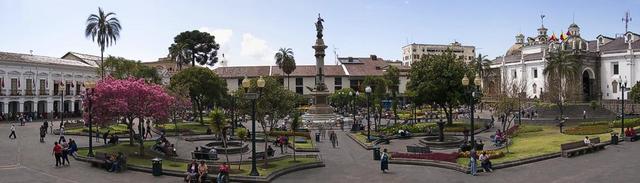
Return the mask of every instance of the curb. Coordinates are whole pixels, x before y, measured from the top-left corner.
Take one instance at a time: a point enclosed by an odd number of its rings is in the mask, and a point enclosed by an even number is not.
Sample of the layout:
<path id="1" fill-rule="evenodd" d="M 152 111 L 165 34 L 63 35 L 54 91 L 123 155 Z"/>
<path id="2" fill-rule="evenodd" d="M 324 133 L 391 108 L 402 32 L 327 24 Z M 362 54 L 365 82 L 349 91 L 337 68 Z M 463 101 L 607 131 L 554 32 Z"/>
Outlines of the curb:
<path id="1" fill-rule="evenodd" d="M 352 133 L 347 133 L 347 136 L 357 143 L 362 147 L 367 150 L 371 150 L 373 149 L 373 145 L 368 145 L 361 142 L 354 137 L 353 137 Z"/>
<path id="2" fill-rule="evenodd" d="M 389 160 L 390 165 L 391 164 L 399 164 L 410 165 L 425 166 L 429 166 L 447 169 L 454 170 L 460 172 L 465 173 L 469 172 L 467 168 L 462 166 L 455 163 L 447 162 L 443 161 L 427 160 L 411 159 L 398 158 Z"/>
<path id="3" fill-rule="evenodd" d="M 325 167 L 324 163 L 319 156 L 315 155 L 300 155 L 300 157 L 307 157 L 312 156 L 316 158 L 319 162 L 315 162 L 302 164 L 297 165 L 274 171 L 268 176 L 260 176 L 256 177 L 248 176 L 235 176 L 233 175 L 229 177 L 229 180 L 235 182 L 255 182 L 266 183 L 270 182 L 279 177 L 286 174 L 298 171 L 303 170 L 314 168 Z M 127 169 L 130 170 L 149 173 L 152 173 L 152 169 L 150 168 L 127 164 Z M 184 177 L 187 175 L 183 172 L 176 171 L 170 170 L 162 170 L 163 175 L 178 177 Z M 80 161 L 87 162 L 87 158 L 83 157 L 74 157 L 75 160 Z M 208 174 L 209 180 L 215 180 L 216 176 Z"/>
<path id="4" fill-rule="evenodd" d="M 551 153 L 549 154 L 542 155 L 540 156 L 536 156 L 519 160 L 505 162 L 493 165 L 493 169 L 502 169 L 532 163 L 546 160 L 560 157 L 562 153 Z"/>

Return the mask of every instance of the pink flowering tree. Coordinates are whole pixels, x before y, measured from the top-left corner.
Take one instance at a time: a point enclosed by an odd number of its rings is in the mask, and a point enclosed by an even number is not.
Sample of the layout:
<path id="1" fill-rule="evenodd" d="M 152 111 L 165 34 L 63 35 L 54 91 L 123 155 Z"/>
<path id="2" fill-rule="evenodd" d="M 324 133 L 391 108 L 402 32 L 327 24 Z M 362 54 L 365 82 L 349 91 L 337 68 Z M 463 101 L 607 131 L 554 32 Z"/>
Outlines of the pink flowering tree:
<path id="1" fill-rule="evenodd" d="M 92 115 L 92 121 L 97 124 L 109 124 L 118 119 L 123 119 L 128 126 L 130 138 L 130 145 L 134 146 L 134 132 L 133 127 L 135 119 L 139 121 L 138 129 L 140 133 L 144 127 L 144 119 L 167 119 L 169 115 L 169 108 L 174 98 L 165 92 L 164 88 L 159 85 L 146 83 L 143 79 L 130 78 L 122 80 L 115 79 L 108 77 L 97 83 L 93 92 L 91 92 L 89 97 L 85 97 L 83 103 L 87 103 L 90 97 L 93 106 Z M 140 137 L 140 155 L 143 155 L 144 149 L 142 139 Z M 85 121 L 88 121 L 88 112 L 84 116 Z"/>
<path id="2" fill-rule="evenodd" d="M 169 109 L 170 117 L 173 122 L 175 126 L 175 131 L 177 136 L 179 134 L 177 123 L 179 119 L 185 119 L 188 115 L 188 111 L 191 110 L 192 104 L 188 95 L 182 94 L 187 92 L 182 92 L 169 90 L 169 95 L 173 97 L 174 101 L 170 104 Z"/>

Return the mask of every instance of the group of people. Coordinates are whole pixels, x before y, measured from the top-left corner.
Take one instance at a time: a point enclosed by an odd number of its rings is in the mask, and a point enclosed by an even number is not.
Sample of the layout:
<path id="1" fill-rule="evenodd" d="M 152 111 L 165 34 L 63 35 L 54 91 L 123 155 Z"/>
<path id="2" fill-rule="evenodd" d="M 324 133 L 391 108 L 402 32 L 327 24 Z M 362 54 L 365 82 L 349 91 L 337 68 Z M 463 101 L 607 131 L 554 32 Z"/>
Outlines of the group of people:
<path id="1" fill-rule="evenodd" d="M 161 135 L 157 140 L 156 138 L 156 144 L 154 144 L 153 149 L 157 151 L 159 151 L 167 155 L 176 155 L 176 150 L 174 147 L 174 145 L 169 142 L 164 136 L 165 135 Z"/>
<path id="2" fill-rule="evenodd" d="M 471 149 L 469 157 L 470 158 L 469 165 L 470 173 L 472 176 L 476 176 L 477 172 L 477 165 L 480 160 L 480 164 L 484 172 L 492 172 L 493 170 L 492 164 L 490 160 L 490 156 L 485 152 L 487 151 L 483 151 L 480 156 L 478 156 L 476 151 Z"/>
<path id="3" fill-rule="evenodd" d="M 505 138 L 505 134 L 499 129 L 498 129 L 492 139 L 492 142 L 493 140 L 495 146 L 500 146 L 504 143 L 506 139 Z"/>
<path id="4" fill-rule="evenodd" d="M 198 182 L 198 183 L 207 181 L 206 180 L 209 172 L 209 168 L 205 161 L 200 161 L 199 165 L 196 161 L 197 160 L 192 160 L 192 162 L 188 164 L 187 169 L 185 180 L 185 182 Z M 224 183 L 229 182 L 229 180 L 230 166 L 225 162 L 224 162 L 218 166 L 218 173 L 216 177 L 216 182 L 219 183 Z"/>
<path id="5" fill-rule="evenodd" d="M 124 154 L 122 152 L 118 152 L 118 154 L 117 155 L 113 154 L 109 154 L 106 159 L 106 163 L 104 168 L 109 172 L 118 172 L 122 170 L 122 165 L 126 164 L 126 162 Z"/>
<path id="6" fill-rule="evenodd" d="M 630 127 L 629 127 L 625 130 L 624 134 L 625 132 L 625 137 L 629 137 L 631 141 L 635 141 L 637 138 L 637 133 L 635 129 Z"/>
<path id="7" fill-rule="evenodd" d="M 76 158 L 78 149 L 77 145 L 73 139 L 69 139 L 69 143 L 64 139 L 62 139 L 61 142 L 54 142 L 53 153 L 52 153 L 55 158 L 56 163 L 55 165 L 56 167 L 63 166 L 69 166 L 70 162 L 68 156 L 70 155 Z"/>
<path id="8" fill-rule="evenodd" d="M 288 136 L 282 135 L 278 137 L 277 141 L 274 141 L 275 145 L 277 145 L 281 150 L 281 154 L 286 153 L 288 148 L 289 140 Z"/>

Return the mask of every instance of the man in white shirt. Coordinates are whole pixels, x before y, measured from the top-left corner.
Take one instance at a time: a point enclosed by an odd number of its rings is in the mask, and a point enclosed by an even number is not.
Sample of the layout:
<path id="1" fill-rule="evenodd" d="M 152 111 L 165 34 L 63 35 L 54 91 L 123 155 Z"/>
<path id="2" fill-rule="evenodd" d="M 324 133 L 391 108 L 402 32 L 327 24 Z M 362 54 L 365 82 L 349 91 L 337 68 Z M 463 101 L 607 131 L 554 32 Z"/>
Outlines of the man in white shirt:
<path id="1" fill-rule="evenodd" d="M 14 139 L 16 138 L 15 129 L 16 131 L 15 126 L 13 123 L 10 128 L 11 132 L 9 136 L 10 139 Z"/>
<path id="2" fill-rule="evenodd" d="M 585 136 L 585 139 L 583 141 L 585 145 L 592 147 L 593 145 L 590 140 L 588 136 Z"/>

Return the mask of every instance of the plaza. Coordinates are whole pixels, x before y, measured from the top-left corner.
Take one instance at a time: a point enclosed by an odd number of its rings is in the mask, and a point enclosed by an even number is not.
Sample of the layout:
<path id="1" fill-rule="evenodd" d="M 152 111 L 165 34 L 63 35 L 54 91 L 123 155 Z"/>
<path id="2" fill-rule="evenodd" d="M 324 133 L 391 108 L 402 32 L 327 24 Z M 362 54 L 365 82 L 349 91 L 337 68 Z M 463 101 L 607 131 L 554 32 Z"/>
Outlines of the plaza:
<path id="1" fill-rule="evenodd" d="M 640 40 L 629 10 L 603 9 L 597 17 L 589 12 L 599 4 L 583 1 L 584 8 L 565 1 L 563 6 L 543 8 L 544 12 L 507 12 L 510 16 L 495 13 L 498 5 L 536 8 L 529 2 L 468 2 L 462 3 L 421 1 L 387 2 L 322 2 L 300 1 L 283 3 L 277 6 L 263 1 L 185 4 L 170 2 L 59 2 L 0 1 L 0 21 L 4 26 L 0 33 L 0 40 L 0 136 L 0 183 L 43 182 L 96 183 L 127 182 L 217 182 L 297 183 L 302 182 L 524 182 L 633 182 L 640 177 L 636 172 L 640 159 L 635 157 L 640 151 L 640 66 Z M 57 27 L 46 32 L 33 32 L 42 27 Z M 158 14 L 158 19 L 148 20 L 150 11 Z M 461 9 L 460 16 L 442 16 Z M 621 14 L 623 27 L 608 20 L 618 20 Z M 45 21 L 34 21 L 31 17 L 39 17 Z"/>

